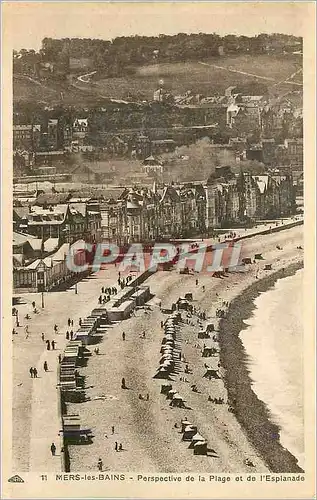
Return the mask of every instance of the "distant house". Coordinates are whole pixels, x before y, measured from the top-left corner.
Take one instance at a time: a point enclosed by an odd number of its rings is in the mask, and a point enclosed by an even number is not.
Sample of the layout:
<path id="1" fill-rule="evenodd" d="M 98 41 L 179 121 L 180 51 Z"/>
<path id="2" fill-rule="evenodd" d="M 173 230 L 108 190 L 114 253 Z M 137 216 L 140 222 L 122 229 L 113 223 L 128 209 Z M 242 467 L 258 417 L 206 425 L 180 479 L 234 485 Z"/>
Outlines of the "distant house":
<path id="1" fill-rule="evenodd" d="M 73 123 L 72 130 L 72 138 L 75 139 L 81 139 L 85 138 L 88 132 L 88 119 L 86 118 L 76 118 Z"/>
<path id="2" fill-rule="evenodd" d="M 234 126 L 236 117 L 238 114 L 240 110 L 239 106 L 236 106 L 238 105 L 232 103 L 232 104 L 229 105 L 226 112 L 226 122 L 227 126 L 231 128 Z"/>
<path id="3" fill-rule="evenodd" d="M 285 139 L 284 144 L 287 163 L 292 166 L 298 167 L 299 168 L 303 168 L 303 139 L 301 138 L 299 139 Z"/>
<path id="4" fill-rule="evenodd" d="M 163 172 L 163 163 L 159 160 L 153 156 L 152 155 L 144 159 L 142 169 L 143 167 L 144 172 L 149 173 L 158 173 L 162 174 Z"/>
<path id="5" fill-rule="evenodd" d="M 88 164 L 82 164 L 75 167 L 71 174 L 72 182 L 107 183 L 114 179 L 114 173 L 111 169 L 107 169 L 104 165 L 92 164 L 86 165 Z"/>
<path id="6" fill-rule="evenodd" d="M 13 150 L 35 150 L 39 147 L 41 135 L 41 125 L 24 124 L 26 125 L 13 125 Z"/>

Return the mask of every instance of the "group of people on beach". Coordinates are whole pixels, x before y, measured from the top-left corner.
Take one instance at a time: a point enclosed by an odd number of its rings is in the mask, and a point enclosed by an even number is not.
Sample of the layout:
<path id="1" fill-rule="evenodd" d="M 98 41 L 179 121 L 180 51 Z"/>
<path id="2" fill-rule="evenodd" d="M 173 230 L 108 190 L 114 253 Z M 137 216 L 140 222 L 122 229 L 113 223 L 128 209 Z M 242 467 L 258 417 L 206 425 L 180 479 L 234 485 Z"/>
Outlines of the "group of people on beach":
<path id="1" fill-rule="evenodd" d="M 38 378 L 38 372 L 36 367 L 31 367 L 29 370 L 29 371 L 31 378 Z M 48 366 L 48 365 L 47 361 L 44 361 L 43 366 L 44 371 L 47 372 L 49 371 Z"/>
<path id="2" fill-rule="evenodd" d="M 52 350 L 55 350 L 56 342 L 57 341 L 53 340 L 50 343 L 50 340 L 46 340 L 45 343 L 46 341 L 46 348 L 49 352 L 50 351 L 52 347 Z"/>

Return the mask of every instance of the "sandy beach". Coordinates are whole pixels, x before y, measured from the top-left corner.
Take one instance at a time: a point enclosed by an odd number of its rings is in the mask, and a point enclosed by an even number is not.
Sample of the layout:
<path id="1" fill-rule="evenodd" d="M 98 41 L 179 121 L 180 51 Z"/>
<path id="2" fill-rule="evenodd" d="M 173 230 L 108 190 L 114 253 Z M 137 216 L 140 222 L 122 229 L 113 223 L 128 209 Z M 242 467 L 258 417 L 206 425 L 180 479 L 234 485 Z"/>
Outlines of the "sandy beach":
<path id="1" fill-rule="evenodd" d="M 131 472 L 135 471 L 184 472 L 191 471 L 233 473 L 273 471 L 278 472 L 299 472 L 296 460 L 279 445 L 277 428 L 269 424 L 265 407 L 253 394 L 242 354 L 237 347 L 242 322 L 252 311 L 252 303 L 257 294 L 271 286 L 275 280 L 302 265 L 303 251 L 297 248 L 303 241 L 303 227 L 296 227 L 273 234 L 254 237 L 243 242 L 244 255 L 252 257 L 261 252 L 265 260 L 246 266 L 245 273 L 231 273 L 224 278 L 213 278 L 209 275 L 181 275 L 176 271 L 156 273 L 146 281 L 155 297 L 162 300 L 162 307 L 168 307 L 187 292 L 193 292 L 193 304 L 206 312 L 209 322 L 218 323 L 215 311 L 227 300 L 230 304 L 228 317 L 221 324 L 219 333 L 220 357 L 202 358 L 201 351 L 203 340 L 197 338 L 199 326 L 194 315 L 190 325 L 182 323 L 177 333 L 177 341 L 191 372 L 185 376 L 189 382 L 183 382 L 185 363 L 181 364 L 181 371 L 173 377 L 172 386 L 186 399 L 187 409 L 172 409 L 160 391 L 162 381 L 152 378 L 159 364 L 161 343 L 163 334 L 160 324 L 166 317 L 157 305 L 152 307 L 152 311 L 138 310 L 135 316 L 119 324 L 111 325 L 99 345 L 100 354 L 90 358 L 86 367 L 80 370 L 86 381 L 86 393 L 90 400 L 84 403 L 68 405 L 68 413 L 79 413 L 84 425 L 92 429 L 94 436 L 92 444 L 85 446 L 70 446 L 71 470 L 95 470 L 99 456 L 103 460 L 104 470 Z M 186 443 L 182 442 L 179 430 L 173 425 L 186 417 L 196 425 L 215 453 L 211 456 L 195 456 Z M 209 380 L 203 377 L 205 370 L 204 363 L 210 363 L 220 361 L 221 380 Z M 207 396 L 224 398 L 224 404 L 219 406 L 209 401 Z M 228 403 L 235 398 L 237 416 L 228 411 Z M 123 452 L 115 452 L 115 442 L 123 444 Z M 128 390 L 121 390 L 121 377 L 126 379 Z M 198 393 L 191 392 L 191 384 L 197 384 Z M 252 469 L 244 463 L 247 458 L 253 462 Z M 149 400 L 139 399 L 139 394 L 149 395 Z M 272 264 L 272 270 L 264 270 L 265 264 Z M 123 330 L 127 340 L 122 340 Z M 145 331 L 145 339 L 140 335 Z M 114 425 L 114 435 L 110 429 Z"/>

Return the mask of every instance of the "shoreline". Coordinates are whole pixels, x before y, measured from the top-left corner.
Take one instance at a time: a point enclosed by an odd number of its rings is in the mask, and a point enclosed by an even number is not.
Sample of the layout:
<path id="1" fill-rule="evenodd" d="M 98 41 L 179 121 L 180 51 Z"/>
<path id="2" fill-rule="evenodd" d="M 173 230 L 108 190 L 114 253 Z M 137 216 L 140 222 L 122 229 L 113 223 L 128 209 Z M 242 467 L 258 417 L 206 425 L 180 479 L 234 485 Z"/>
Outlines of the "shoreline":
<path id="1" fill-rule="evenodd" d="M 280 431 L 279 426 L 271 422 L 269 410 L 265 403 L 261 401 L 253 391 L 247 363 L 245 348 L 239 334 L 246 327 L 245 320 L 250 318 L 255 308 L 254 300 L 262 293 L 267 291 L 273 287 L 277 280 L 295 274 L 297 270 L 303 268 L 303 260 L 290 264 L 284 269 L 279 270 L 267 277 L 253 283 L 239 294 L 230 304 L 227 317 L 220 321 L 219 329 L 220 361 L 226 372 L 224 381 L 228 394 L 228 400 L 235 409 L 235 416 L 252 444 L 259 453 L 272 472 L 277 473 L 300 473 L 305 472 L 299 466 L 296 459 L 280 442 Z"/>

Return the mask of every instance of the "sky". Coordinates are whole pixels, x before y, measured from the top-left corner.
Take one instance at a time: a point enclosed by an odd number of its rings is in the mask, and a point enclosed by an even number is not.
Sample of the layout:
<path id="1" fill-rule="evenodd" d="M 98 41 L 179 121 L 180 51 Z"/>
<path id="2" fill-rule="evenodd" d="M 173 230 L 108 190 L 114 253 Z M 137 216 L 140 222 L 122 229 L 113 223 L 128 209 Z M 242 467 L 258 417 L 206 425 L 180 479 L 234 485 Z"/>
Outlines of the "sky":
<path id="1" fill-rule="evenodd" d="M 142 35 L 175 34 L 180 32 L 195 33 L 241 34 L 250 36 L 261 33 L 285 33 L 300 36 L 305 36 L 304 21 L 308 13 L 308 9 L 312 7 L 312 2 L 157 2 L 153 3 L 147 2 L 113 2 L 84 2 L 6 2 L 2 4 L 4 8 L 4 32 L 13 49 L 19 50 L 22 48 L 39 50 L 43 37 L 64 38 L 73 37 L 111 39 L 117 36 Z"/>

